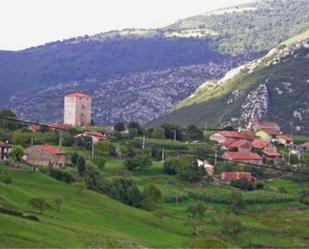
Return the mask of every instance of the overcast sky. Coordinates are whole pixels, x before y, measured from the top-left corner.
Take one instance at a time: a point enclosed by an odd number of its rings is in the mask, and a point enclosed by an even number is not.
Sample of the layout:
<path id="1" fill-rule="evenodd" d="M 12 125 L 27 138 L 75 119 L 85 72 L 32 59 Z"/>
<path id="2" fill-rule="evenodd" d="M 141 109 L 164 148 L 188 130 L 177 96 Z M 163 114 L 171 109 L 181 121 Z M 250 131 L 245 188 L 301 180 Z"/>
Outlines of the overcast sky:
<path id="1" fill-rule="evenodd" d="M 88 34 L 89 35 L 111 30 L 133 27 L 141 28 L 160 27 L 172 23 L 177 20 L 202 13 L 219 8 L 250 2 L 253 0 L 0 0 L 0 30 L 1 34 L 0 43 L 0 50 L 16 50 L 46 43 L 47 42 Z"/>

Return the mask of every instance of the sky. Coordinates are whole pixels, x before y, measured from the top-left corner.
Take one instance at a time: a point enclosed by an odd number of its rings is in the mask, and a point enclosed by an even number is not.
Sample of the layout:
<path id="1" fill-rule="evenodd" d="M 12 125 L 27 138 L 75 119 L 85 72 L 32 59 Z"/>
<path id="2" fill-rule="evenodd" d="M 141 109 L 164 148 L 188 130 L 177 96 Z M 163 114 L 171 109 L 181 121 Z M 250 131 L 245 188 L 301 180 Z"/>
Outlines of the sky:
<path id="1" fill-rule="evenodd" d="M 172 23 L 181 19 L 199 14 L 219 8 L 250 2 L 253 0 L 0 0 L 0 30 L 1 34 L 0 43 L 0 50 L 18 50 L 43 44 L 47 42 L 65 39 L 78 36 L 95 34 L 112 30 L 128 28 L 134 27 L 139 28 L 158 28 Z"/>

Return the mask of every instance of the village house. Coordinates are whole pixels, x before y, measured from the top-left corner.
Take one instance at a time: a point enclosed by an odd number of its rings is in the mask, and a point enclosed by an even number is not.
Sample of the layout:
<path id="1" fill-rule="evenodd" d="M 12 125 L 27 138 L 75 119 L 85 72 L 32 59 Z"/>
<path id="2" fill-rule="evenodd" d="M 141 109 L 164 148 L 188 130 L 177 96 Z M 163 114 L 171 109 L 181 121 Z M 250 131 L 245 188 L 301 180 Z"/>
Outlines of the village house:
<path id="1" fill-rule="evenodd" d="M 252 126 L 252 130 L 254 131 L 256 136 L 262 140 L 271 141 L 276 138 L 277 135 L 281 134 L 281 129 L 279 125 L 277 123 L 273 122 L 261 122 L 255 121 Z"/>
<path id="2" fill-rule="evenodd" d="M 265 149 L 263 152 L 264 158 L 266 163 L 267 162 L 273 162 L 274 165 L 275 163 L 275 165 L 281 162 L 282 162 L 283 157 L 281 156 L 283 155 L 278 152 L 279 151 L 269 150 Z"/>
<path id="3" fill-rule="evenodd" d="M 238 180 L 245 179 L 250 182 L 254 182 L 252 181 L 254 180 L 251 173 L 249 172 L 222 172 L 221 175 L 221 180 L 227 182 Z"/>
<path id="4" fill-rule="evenodd" d="M 207 160 L 201 160 L 197 159 L 197 162 L 199 167 L 203 167 L 209 176 L 213 176 L 215 171 L 215 166 L 210 164 Z"/>
<path id="5" fill-rule="evenodd" d="M 49 145 L 36 145 L 34 146 L 28 147 L 25 151 L 25 159 L 27 163 L 34 166 L 49 167 L 49 166 L 55 168 L 63 168 L 65 167 L 65 163 L 66 155 L 57 147 Z"/>
<path id="6" fill-rule="evenodd" d="M 239 152 L 251 152 L 252 148 L 251 143 L 246 140 L 237 140 L 235 141 L 225 142 L 221 144 L 221 149 L 230 151 Z"/>
<path id="7" fill-rule="evenodd" d="M 9 154 L 12 146 L 7 142 L 4 142 L 0 141 L 0 161 L 5 161 L 9 159 Z"/>
<path id="8" fill-rule="evenodd" d="M 234 152 L 225 152 L 222 157 L 224 159 L 228 160 L 245 164 L 250 164 L 263 165 L 263 158 L 257 154 L 256 153 L 252 153 Z"/>
<path id="9" fill-rule="evenodd" d="M 255 135 L 251 132 L 245 131 L 240 132 L 234 131 L 220 131 L 211 135 L 210 138 L 211 141 L 214 141 L 220 144 L 228 142 L 233 142 L 237 140 L 253 141 L 255 139 Z"/>
<path id="10" fill-rule="evenodd" d="M 293 143 L 293 138 L 290 137 L 285 135 L 278 135 L 276 138 L 276 142 L 278 143 L 286 146 L 294 144 Z"/>
<path id="11" fill-rule="evenodd" d="M 109 138 L 106 135 L 98 132 L 92 131 L 88 131 L 90 132 L 86 132 L 79 134 L 76 136 L 74 137 L 82 137 L 80 136 L 90 137 L 92 139 L 92 143 L 95 144 L 99 143 L 98 142 L 107 140 Z"/>
<path id="12" fill-rule="evenodd" d="M 266 140 L 256 139 L 251 143 L 252 147 L 252 151 L 258 153 L 263 153 L 263 150 L 266 149 L 270 151 L 270 150 L 277 151 L 277 149 L 275 145 L 269 141 Z"/>

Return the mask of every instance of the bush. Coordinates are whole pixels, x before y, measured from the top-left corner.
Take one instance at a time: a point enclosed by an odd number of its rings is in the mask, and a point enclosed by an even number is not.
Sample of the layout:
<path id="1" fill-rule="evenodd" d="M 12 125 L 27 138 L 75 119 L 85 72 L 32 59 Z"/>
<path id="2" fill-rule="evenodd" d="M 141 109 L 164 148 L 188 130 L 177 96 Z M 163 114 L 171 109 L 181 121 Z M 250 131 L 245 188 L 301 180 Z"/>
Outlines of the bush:
<path id="1" fill-rule="evenodd" d="M 218 239 L 211 237 L 202 237 L 194 240 L 191 246 L 191 248 L 219 248 L 221 249 L 228 248 L 226 244 L 222 241 Z"/>
<path id="2" fill-rule="evenodd" d="M 74 177 L 69 173 L 65 171 L 57 169 L 55 169 L 51 167 L 49 167 L 48 174 L 50 176 L 60 181 L 62 181 L 67 183 L 71 183 L 75 181 Z"/>
<path id="3" fill-rule="evenodd" d="M 24 153 L 24 148 L 20 145 L 16 145 L 15 147 L 14 145 L 10 152 L 10 157 L 12 160 L 20 162 L 22 160 Z"/>
<path id="4" fill-rule="evenodd" d="M 231 181 L 230 185 L 233 187 L 240 188 L 238 189 L 250 191 L 254 190 L 254 186 L 255 187 L 251 182 L 246 179 L 238 179 L 240 180 L 235 180 Z"/>
<path id="5" fill-rule="evenodd" d="M 226 233 L 234 235 L 234 236 L 240 233 L 243 228 L 241 221 L 237 216 L 231 214 L 227 214 L 223 213 L 224 214 L 219 215 L 216 220 L 218 224 L 222 227 L 222 232 L 226 234 Z"/>
<path id="6" fill-rule="evenodd" d="M 142 194 L 137 187 L 135 183 L 131 180 L 124 178 L 117 178 L 119 179 L 114 179 L 111 186 L 111 196 L 116 199 L 121 201 L 124 203 L 135 207 L 139 207 L 142 203 L 143 199 Z"/>
<path id="7" fill-rule="evenodd" d="M 12 178 L 7 171 L 1 170 L 0 171 L 0 182 L 2 182 L 6 184 L 11 184 L 13 182 Z"/>
<path id="8" fill-rule="evenodd" d="M 98 168 L 102 170 L 103 168 L 104 170 L 105 166 L 107 160 L 105 158 L 101 157 L 97 157 L 93 159 L 92 160 L 92 161 Z"/>
<path id="9" fill-rule="evenodd" d="M 43 211 L 50 207 L 46 200 L 44 199 L 46 198 L 37 197 L 35 198 L 33 198 L 29 200 L 29 204 L 34 208 L 39 210 L 42 215 L 43 213 Z"/>
<path id="10" fill-rule="evenodd" d="M 115 154 L 116 149 L 114 145 L 110 142 L 107 141 L 103 142 L 98 142 L 95 146 L 95 155 L 99 157 L 108 157 Z"/>
<path id="11" fill-rule="evenodd" d="M 152 185 L 148 185 L 144 188 L 143 193 L 144 206 L 148 209 L 154 209 L 158 203 L 162 201 L 162 194 L 160 189 L 155 186 L 156 185 L 150 184 Z"/>
<path id="12" fill-rule="evenodd" d="M 196 158 L 192 156 L 184 156 L 186 157 L 182 157 L 182 159 L 184 162 L 184 167 L 181 167 L 179 170 L 178 175 L 185 180 L 191 182 L 197 182 L 201 181 L 206 174 L 204 168 L 198 166 Z"/>
<path id="13" fill-rule="evenodd" d="M 176 175 L 177 173 L 177 168 L 180 168 L 183 162 L 180 158 L 173 157 L 175 158 L 168 158 L 168 159 L 164 161 L 163 168 L 164 173 L 170 175 Z"/>

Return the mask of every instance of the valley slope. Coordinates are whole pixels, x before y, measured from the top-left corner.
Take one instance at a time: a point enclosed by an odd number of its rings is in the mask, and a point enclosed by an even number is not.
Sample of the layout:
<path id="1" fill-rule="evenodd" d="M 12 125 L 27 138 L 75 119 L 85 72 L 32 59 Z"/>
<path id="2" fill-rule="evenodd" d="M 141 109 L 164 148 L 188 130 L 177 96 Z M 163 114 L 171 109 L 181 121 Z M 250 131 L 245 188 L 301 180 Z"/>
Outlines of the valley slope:
<path id="1" fill-rule="evenodd" d="M 309 32 L 307 31 L 281 44 L 272 50 L 265 56 L 230 71 L 225 77 L 220 80 L 214 80 L 206 82 L 196 90 L 196 92 L 179 104 L 173 112 L 164 116 L 160 119 L 153 121 L 150 125 L 155 125 L 166 122 L 177 123 L 183 125 L 187 125 L 192 123 L 202 126 L 206 125 L 214 127 L 222 127 L 226 125 L 240 126 L 244 128 L 249 127 L 255 118 L 271 120 L 278 122 L 286 132 L 309 133 L 309 74 L 308 68 L 309 58 Z"/>

